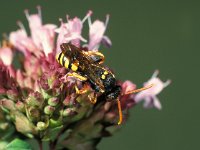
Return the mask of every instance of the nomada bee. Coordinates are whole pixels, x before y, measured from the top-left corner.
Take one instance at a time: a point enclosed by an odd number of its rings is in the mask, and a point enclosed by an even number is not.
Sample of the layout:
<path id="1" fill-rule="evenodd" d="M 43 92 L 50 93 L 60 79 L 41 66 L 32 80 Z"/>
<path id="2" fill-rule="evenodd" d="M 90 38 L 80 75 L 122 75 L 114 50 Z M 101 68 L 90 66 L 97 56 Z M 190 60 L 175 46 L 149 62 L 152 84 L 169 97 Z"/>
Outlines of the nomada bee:
<path id="1" fill-rule="evenodd" d="M 94 51 L 86 51 L 79 48 L 72 44 L 68 43 L 64 43 L 60 46 L 62 51 L 58 54 L 56 55 L 56 59 L 60 65 L 72 71 L 72 72 L 67 74 L 70 76 L 77 78 L 79 80 L 84 81 L 88 81 L 90 85 L 95 92 L 95 94 L 93 97 L 89 97 L 90 101 L 94 104 L 96 103 L 98 94 L 99 95 L 104 95 L 106 100 L 117 101 L 118 105 L 119 117 L 118 125 L 122 123 L 123 118 L 120 101 L 119 96 L 122 95 L 126 95 L 142 91 L 150 88 L 152 85 L 138 89 L 129 91 L 125 94 L 121 94 L 121 86 L 117 85 L 117 82 L 114 74 L 107 68 L 103 65 L 104 60 L 104 56 L 102 53 Z M 75 89 L 78 94 L 82 94 L 86 92 L 87 90 L 83 88 L 84 89 L 79 90 L 76 86 Z"/>

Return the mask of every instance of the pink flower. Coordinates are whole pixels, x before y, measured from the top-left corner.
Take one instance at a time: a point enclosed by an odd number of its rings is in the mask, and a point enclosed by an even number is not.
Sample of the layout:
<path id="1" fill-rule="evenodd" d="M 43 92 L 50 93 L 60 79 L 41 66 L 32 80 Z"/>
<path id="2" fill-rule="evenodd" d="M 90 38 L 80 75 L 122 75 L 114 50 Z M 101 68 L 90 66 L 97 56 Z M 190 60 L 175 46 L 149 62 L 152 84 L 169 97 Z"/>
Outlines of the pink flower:
<path id="1" fill-rule="evenodd" d="M 121 95 L 120 99 L 122 110 L 128 109 L 134 105 L 135 103 L 134 98 L 134 94 L 124 95 L 122 94 L 126 94 L 126 93 L 135 89 L 136 89 L 136 85 L 131 82 L 131 81 L 128 80 L 126 81 L 121 84 L 122 92 L 121 91 L 122 97 Z"/>
<path id="2" fill-rule="evenodd" d="M 38 7 L 38 14 L 29 15 L 28 11 L 26 9 L 25 12 L 26 16 L 29 23 L 29 25 L 31 32 L 31 36 L 35 45 L 36 45 L 38 49 L 43 50 L 46 56 L 50 53 L 53 52 L 54 48 L 54 43 L 55 33 L 54 31 L 57 25 L 51 24 L 42 25 L 41 9 L 42 8 Z"/>
<path id="3" fill-rule="evenodd" d="M 12 48 L 7 47 L 4 47 L 0 48 L 0 59 L 3 61 L 4 65 L 9 66 L 12 64 L 13 57 L 13 53 L 11 49 Z"/>
<path id="4" fill-rule="evenodd" d="M 146 108 L 150 108 L 154 107 L 158 109 L 161 109 L 162 107 L 160 102 L 158 98 L 157 97 L 157 96 L 163 89 L 169 85 L 171 81 L 169 80 L 165 81 L 167 82 L 162 82 L 157 76 L 159 72 L 157 71 L 159 70 L 156 70 L 150 79 L 150 80 L 145 83 L 144 82 L 144 86 L 147 86 L 153 84 L 153 85 L 154 86 L 149 89 L 143 91 L 139 93 L 135 96 L 135 102 L 138 103 L 143 100 L 144 100 L 144 107 Z"/>
<path id="5" fill-rule="evenodd" d="M 62 43 L 67 43 L 67 39 L 66 41 L 65 36 L 68 32 L 66 24 L 64 23 L 62 19 L 60 19 L 61 24 L 59 28 L 55 29 L 55 33 L 56 31 L 58 33 L 57 42 L 56 53 L 59 53 L 61 51 L 60 46 Z"/>
<path id="6" fill-rule="evenodd" d="M 89 26 L 89 40 L 88 49 L 91 50 L 97 50 L 99 48 L 101 41 L 104 45 L 111 46 L 111 44 L 112 44 L 110 39 L 106 36 L 104 36 L 105 31 L 107 27 L 107 25 L 109 21 L 109 15 L 107 15 L 106 18 L 106 22 L 104 23 L 101 21 L 97 20 L 92 23 L 91 24 L 91 20 L 90 16 L 88 20 Z"/>
<path id="7" fill-rule="evenodd" d="M 27 50 L 31 52 L 35 52 L 36 51 L 36 47 L 31 38 L 28 37 L 25 29 L 22 23 L 21 22 L 17 22 L 20 27 L 20 29 L 16 31 L 10 33 L 9 38 L 10 41 L 14 46 L 15 47 L 22 52 L 23 52 L 23 53 L 26 57 L 27 53 Z"/>
<path id="8" fill-rule="evenodd" d="M 88 17 L 92 14 L 92 11 L 89 11 L 85 17 L 81 21 L 80 19 L 76 17 L 72 19 L 69 19 L 69 17 L 67 14 L 67 21 L 69 22 L 65 23 L 63 22 L 61 18 L 61 24 L 60 28 L 59 28 L 55 30 L 58 34 L 57 45 L 57 49 L 58 53 L 60 50 L 60 46 L 62 43 L 66 43 L 70 42 L 78 47 L 80 47 L 80 41 L 87 42 L 87 40 L 83 38 L 81 34 L 82 32 L 83 24 Z"/>

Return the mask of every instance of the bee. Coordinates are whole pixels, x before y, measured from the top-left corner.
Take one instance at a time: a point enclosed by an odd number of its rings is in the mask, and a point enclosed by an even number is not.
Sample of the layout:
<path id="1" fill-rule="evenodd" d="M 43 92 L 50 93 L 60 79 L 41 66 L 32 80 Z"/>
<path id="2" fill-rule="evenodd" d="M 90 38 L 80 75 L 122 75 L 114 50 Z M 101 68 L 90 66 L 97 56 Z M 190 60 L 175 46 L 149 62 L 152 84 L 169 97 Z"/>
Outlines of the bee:
<path id="1" fill-rule="evenodd" d="M 64 43 L 60 45 L 62 51 L 58 54 L 56 55 L 56 59 L 59 64 L 66 68 L 71 70 L 71 71 L 68 75 L 76 78 L 82 81 L 87 81 L 95 92 L 95 96 L 89 98 L 92 103 L 96 103 L 97 99 L 97 94 L 105 96 L 105 99 L 111 101 L 117 101 L 118 105 L 119 117 L 118 125 L 122 123 L 123 118 L 119 96 L 123 94 L 121 94 L 121 86 L 117 85 L 117 81 L 114 74 L 106 67 L 103 64 L 104 60 L 104 56 L 102 53 L 94 51 L 86 51 L 79 48 L 72 44 L 68 43 Z M 122 95 L 127 95 L 134 93 L 150 88 L 152 86 L 150 86 L 139 89 L 130 91 Z M 86 90 L 84 89 L 80 90 L 76 87 L 75 86 L 77 93 L 81 94 L 85 92 Z"/>

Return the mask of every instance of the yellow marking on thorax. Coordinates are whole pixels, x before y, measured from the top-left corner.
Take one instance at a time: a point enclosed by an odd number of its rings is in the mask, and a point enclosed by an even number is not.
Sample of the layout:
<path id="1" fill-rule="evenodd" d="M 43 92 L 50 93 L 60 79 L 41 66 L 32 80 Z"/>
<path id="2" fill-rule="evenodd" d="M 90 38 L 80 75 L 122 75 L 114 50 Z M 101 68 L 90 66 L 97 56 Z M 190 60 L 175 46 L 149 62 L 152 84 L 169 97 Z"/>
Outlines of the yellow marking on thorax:
<path id="1" fill-rule="evenodd" d="M 103 79 L 107 78 L 106 77 L 104 74 L 100 77 Z"/>
<path id="2" fill-rule="evenodd" d="M 109 73 L 106 71 L 104 71 L 103 75 L 100 77 L 103 79 L 105 79 L 107 74 Z"/>

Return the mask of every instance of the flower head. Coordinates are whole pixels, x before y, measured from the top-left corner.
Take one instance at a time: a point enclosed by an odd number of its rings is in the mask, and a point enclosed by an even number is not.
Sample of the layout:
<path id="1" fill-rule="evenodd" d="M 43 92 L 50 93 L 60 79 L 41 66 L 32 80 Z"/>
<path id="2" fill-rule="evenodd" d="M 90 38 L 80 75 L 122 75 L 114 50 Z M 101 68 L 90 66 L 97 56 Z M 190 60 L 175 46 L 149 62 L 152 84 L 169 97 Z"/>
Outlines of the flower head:
<path id="1" fill-rule="evenodd" d="M 38 14 L 29 15 L 28 10 L 25 10 L 25 12 L 27 19 L 29 23 L 29 25 L 31 32 L 31 36 L 34 43 L 39 50 L 43 50 L 46 56 L 50 53 L 53 52 L 54 47 L 54 43 L 55 33 L 54 31 L 56 27 L 57 26 L 53 24 L 49 24 L 43 25 L 42 22 L 41 9 L 38 5 Z"/>
<path id="2" fill-rule="evenodd" d="M 82 37 L 81 32 L 82 34 L 83 23 L 92 15 L 92 11 L 89 11 L 86 15 L 82 20 L 77 17 L 76 17 L 72 19 L 69 18 L 69 15 L 66 16 L 68 22 L 66 23 L 64 23 L 62 19 L 60 19 L 61 25 L 60 27 L 55 30 L 58 34 L 57 45 L 57 52 L 60 52 L 60 45 L 63 43 L 68 43 L 70 42 L 78 47 L 80 47 L 80 41 L 85 42 L 87 42 L 87 40 Z"/>
<path id="3" fill-rule="evenodd" d="M 106 16 L 106 22 L 104 23 L 101 21 L 97 20 L 92 23 L 90 16 L 88 21 L 89 23 L 89 40 L 88 49 L 93 50 L 97 50 L 99 47 L 101 42 L 105 45 L 109 47 L 112 45 L 110 44 L 112 44 L 110 39 L 106 36 L 104 36 L 104 34 L 106 30 L 109 20 L 109 15 Z"/>
<path id="4" fill-rule="evenodd" d="M 116 81 L 114 77 L 112 86 L 117 87 L 117 92 L 113 94 L 112 91 L 114 88 L 103 93 L 97 92 L 90 81 L 88 76 L 83 77 L 86 81 L 81 81 L 74 77 L 69 76 L 73 73 L 81 74 L 83 72 L 73 71 L 63 67 L 56 61 L 55 54 L 61 51 L 60 47 L 62 43 L 70 43 L 81 51 L 88 54 L 88 60 L 90 55 L 99 48 L 101 43 L 111 47 L 111 42 L 109 38 L 104 35 L 109 19 L 108 15 L 105 23 L 98 20 L 91 23 L 91 17 L 92 13 L 90 10 L 82 20 L 77 17 L 70 19 L 67 15 L 67 23 L 60 19 L 62 25 L 58 28 L 53 24 L 43 24 L 42 20 L 40 7 L 38 7 L 38 14 L 30 15 L 27 9 L 25 13 L 30 27 L 31 35 L 28 35 L 22 23 L 18 22 L 20 29 L 10 33 L 8 42 L 11 46 L 8 45 L 0 47 L 0 131 L 10 125 L 13 130 L 12 134 L 16 133 L 18 137 L 36 138 L 40 140 L 52 141 L 54 148 L 59 144 L 59 148 L 74 149 L 78 149 L 77 146 L 83 147 L 83 149 L 94 149 L 97 143 L 102 137 L 112 135 L 115 130 L 119 128 L 116 123 L 119 118 L 117 104 L 118 108 L 121 102 L 125 122 L 128 115 L 128 110 L 142 99 L 146 100 L 147 106 L 151 104 L 146 99 L 153 99 L 153 104 L 159 108 L 158 100 L 156 102 L 156 96 L 163 88 L 167 86 L 168 82 L 164 83 L 157 78 L 155 73 L 147 84 L 154 82 L 155 86 L 148 90 L 135 95 L 126 93 L 135 89 L 136 85 L 130 81 L 120 82 L 122 81 Z M 87 19 L 89 22 L 89 41 L 82 37 L 82 32 L 83 24 Z M 107 94 L 110 93 L 110 98 L 117 94 L 116 101 L 111 102 L 107 101 Z M 16 57 L 16 62 L 20 65 L 16 69 L 12 63 L 14 54 Z M 99 58 L 91 55 L 91 62 Z M 57 42 L 54 46 L 56 33 L 58 33 Z M 102 82 L 101 86 L 106 86 L 103 80 L 99 80 Z M 108 72 L 104 71 L 105 79 Z M 111 70 L 107 66 L 103 69 Z M 100 58 L 102 53 L 98 53 Z M 16 137 L 12 135 L 11 139 Z M 64 137 L 60 138 L 63 133 Z M 99 67 L 103 67 L 99 63 Z M 83 46 L 82 42 L 86 43 Z"/>

